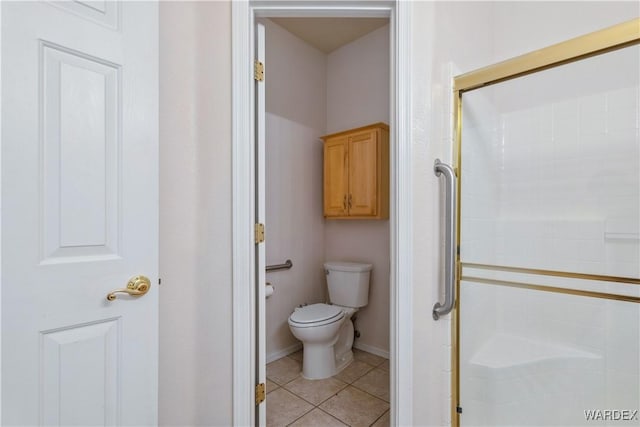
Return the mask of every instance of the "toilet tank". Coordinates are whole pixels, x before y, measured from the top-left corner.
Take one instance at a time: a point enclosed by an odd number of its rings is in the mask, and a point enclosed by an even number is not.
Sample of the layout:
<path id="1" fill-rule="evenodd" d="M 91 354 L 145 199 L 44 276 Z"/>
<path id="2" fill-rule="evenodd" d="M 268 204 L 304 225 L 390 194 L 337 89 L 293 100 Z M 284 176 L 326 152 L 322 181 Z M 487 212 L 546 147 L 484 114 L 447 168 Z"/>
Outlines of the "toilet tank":
<path id="1" fill-rule="evenodd" d="M 370 279 L 370 273 L 372 269 L 372 264 L 347 262 L 326 262 L 324 265 L 327 281 L 330 302 L 337 305 L 348 307 L 362 307 L 368 305 L 368 295 Z"/>

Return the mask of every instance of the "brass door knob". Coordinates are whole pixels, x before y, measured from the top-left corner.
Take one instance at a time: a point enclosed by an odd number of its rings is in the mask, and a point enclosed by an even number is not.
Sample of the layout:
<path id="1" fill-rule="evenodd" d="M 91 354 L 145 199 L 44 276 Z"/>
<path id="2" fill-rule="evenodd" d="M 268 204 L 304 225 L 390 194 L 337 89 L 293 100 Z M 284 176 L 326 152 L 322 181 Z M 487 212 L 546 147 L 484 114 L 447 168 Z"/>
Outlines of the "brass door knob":
<path id="1" fill-rule="evenodd" d="M 116 293 L 124 293 L 135 296 L 141 296 L 147 293 L 150 287 L 150 281 L 147 277 L 140 275 L 141 276 L 136 276 L 130 279 L 128 283 L 126 288 L 117 289 L 109 293 L 106 297 L 108 301 L 114 301 L 117 297 Z"/>

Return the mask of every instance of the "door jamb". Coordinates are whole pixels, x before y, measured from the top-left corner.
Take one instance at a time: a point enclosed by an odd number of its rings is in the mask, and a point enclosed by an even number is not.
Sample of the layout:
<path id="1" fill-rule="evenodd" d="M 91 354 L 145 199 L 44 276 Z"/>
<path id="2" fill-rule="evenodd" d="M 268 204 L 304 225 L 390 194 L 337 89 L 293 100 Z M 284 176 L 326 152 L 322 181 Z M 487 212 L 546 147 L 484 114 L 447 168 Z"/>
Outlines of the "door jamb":
<path id="1" fill-rule="evenodd" d="M 384 1 L 369 0 L 339 3 L 317 0 L 294 0 L 286 2 L 241 0 L 232 2 L 232 270 L 232 304 L 233 310 L 232 337 L 233 425 L 255 425 L 254 387 L 255 371 L 255 303 L 256 293 L 253 285 L 255 276 L 254 226 L 255 198 L 254 101 L 253 66 L 254 23 L 256 16 L 265 17 L 389 17 L 391 30 L 390 63 L 390 140 L 391 144 L 390 209 L 390 358 L 391 425 L 411 425 L 413 409 L 413 380 L 412 376 L 413 352 L 412 277 L 412 215 L 410 57 L 410 2 L 400 0 Z"/>
<path id="2" fill-rule="evenodd" d="M 2 263 L 2 245 L 0 244 L 0 335 L 2 330 Z M 2 102 L 0 102 L 0 190 L 2 187 L 2 111 Z M 0 424 L 2 419 L 2 370 L 0 369 Z M 0 243 L 2 242 L 2 198 L 0 195 Z M 0 55 L 0 101 L 2 98 L 2 55 Z M 0 46 L 2 39 L 1 23 L 2 21 L 2 5 L 0 5 Z M 0 339 L 0 367 L 2 366 L 2 344 Z"/>

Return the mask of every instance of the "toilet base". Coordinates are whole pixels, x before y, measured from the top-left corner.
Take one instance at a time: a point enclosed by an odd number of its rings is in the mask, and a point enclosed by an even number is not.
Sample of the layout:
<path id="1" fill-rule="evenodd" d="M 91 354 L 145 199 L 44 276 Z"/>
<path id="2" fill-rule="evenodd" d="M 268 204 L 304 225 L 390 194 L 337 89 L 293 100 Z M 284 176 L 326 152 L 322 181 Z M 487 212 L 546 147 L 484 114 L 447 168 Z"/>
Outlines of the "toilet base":
<path id="1" fill-rule="evenodd" d="M 348 366 L 349 366 L 354 359 L 353 354 L 353 352 L 350 348 L 348 351 L 343 354 L 341 358 L 336 358 L 336 371 L 334 375 L 340 372 L 346 368 Z"/>
<path id="2" fill-rule="evenodd" d="M 353 351 L 350 349 L 338 357 L 335 356 L 333 347 L 320 347 L 308 346 L 303 349 L 303 362 L 302 377 L 306 379 L 313 380 L 325 379 L 334 376 L 349 366 L 354 359 Z M 331 360 L 334 363 L 326 363 Z"/>
<path id="3" fill-rule="evenodd" d="M 350 312 L 348 317 L 341 326 L 338 334 L 333 341 L 328 345 L 326 344 L 303 342 L 303 365 L 302 376 L 306 379 L 325 379 L 337 374 L 348 366 L 353 360 L 353 353 L 352 349 L 354 337 L 354 331 L 353 324 L 350 318 L 353 312 Z"/>
<path id="4" fill-rule="evenodd" d="M 333 345 L 303 344 L 303 365 L 302 374 L 303 378 L 311 380 L 322 379 L 328 378 L 336 374 L 335 354 Z"/>

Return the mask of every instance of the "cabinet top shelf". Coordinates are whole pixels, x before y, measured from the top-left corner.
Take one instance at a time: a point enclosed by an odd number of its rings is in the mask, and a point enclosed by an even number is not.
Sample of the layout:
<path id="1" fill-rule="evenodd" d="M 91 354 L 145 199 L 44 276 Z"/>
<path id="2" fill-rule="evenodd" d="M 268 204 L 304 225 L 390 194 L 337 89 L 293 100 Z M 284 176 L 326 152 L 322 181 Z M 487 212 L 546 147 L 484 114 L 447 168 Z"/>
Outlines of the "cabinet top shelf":
<path id="1" fill-rule="evenodd" d="M 339 136 L 356 132 L 363 131 L 371 129 L 380 128 L 384 129 L 388 131 L 390 126 L 382 122 L 376 123 L 361 127 L 347 130 L 327 135 L 320 137 L 325 141 L 329 138 Z"/>

